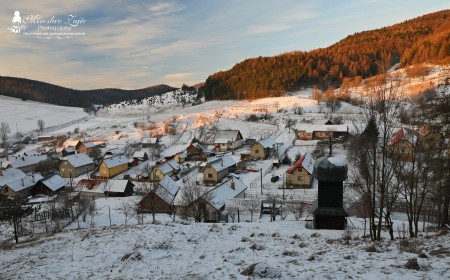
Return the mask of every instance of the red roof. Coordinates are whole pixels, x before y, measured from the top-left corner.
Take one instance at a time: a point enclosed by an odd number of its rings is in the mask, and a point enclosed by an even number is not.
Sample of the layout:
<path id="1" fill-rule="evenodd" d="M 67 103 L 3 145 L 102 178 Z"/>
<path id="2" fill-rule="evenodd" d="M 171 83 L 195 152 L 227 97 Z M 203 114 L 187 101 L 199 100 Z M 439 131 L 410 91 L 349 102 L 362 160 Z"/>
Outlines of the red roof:
<path id="1" fill-rule="evenodd" d="M 410 130 L 405 128 L 401 128 L 400 130 L 395 133 L 391 141 L 390 140 L 390 145 L 393 145 L 397 143 L 402 140 L 405 140 L 409 142 L 413 145 L 415 146 L 417 141 L 417 136 Z"/>

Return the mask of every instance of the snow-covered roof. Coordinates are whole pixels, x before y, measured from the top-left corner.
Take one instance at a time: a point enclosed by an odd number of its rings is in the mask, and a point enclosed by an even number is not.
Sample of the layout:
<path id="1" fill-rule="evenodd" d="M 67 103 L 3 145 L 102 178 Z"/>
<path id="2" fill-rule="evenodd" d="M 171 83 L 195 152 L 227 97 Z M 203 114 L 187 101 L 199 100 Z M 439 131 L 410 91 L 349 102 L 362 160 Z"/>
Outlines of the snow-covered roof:
<path id="1" fill-rule="evenodd" d="M 87 155 L 82 153 L 80 153 L 76 154 L 70 155 L 62 159 L 67 161 L 75 168 L 87 165 L 92 164 L 94 163 L 92 159 Z"/>
<path id="2" fill-rule="evenodd" d="M 92 148 L 96 146 L 93 142 L 86 142 L 82 143 L 86 148 Z"/>
<path id="3" fill-rule="evenodd" d="M 203 151 L 205 148 L 199 143 L 192 143 L 191 145 L 193 146 L 200 151 Z"/>
<path id="4" fill-rule="evenodd" d="M 128 164 L 129 160 L 126 156 L 119 155 L 121 156 L 116 156 L 105 159 L 103 161 L 106 165 L 108 168 L 112 168 L 120 165 L 127 164 Z"/>
<path id="5" fill-rule="evenodd" d="M 17 159 L 12 163 L 12 167 L 14 168 L 18 168 L 32 165 L 36 164 L 47 159 L 47 155 L 41 155 L 37 156 L 27 156 L 21 157 Z"/>
<path id="6" fill-rule="evenodd" d="M 331 156 L 333 157 L 329 157 L 328 160 L 331 163 L 336 166 L 347 166 L 347 162 L 346 159 L 341 156 Z"/>
<path id="7" fill-rule="evenodd" d="M 176 154 L 179 156 L 177 157 L 184 159 L 182 158 L 187 158 L 187 153 L 185 152 L 180 153 Z"/>
<path id="8" fill-rule="evenodd" d="M 265 148 L 269 148 L 273 147 L 276 143 L 275 140 L 269 137 L 265 138 L 264 138 L 256 142 L 260 144 Z"/>
<path id="9" fill-rule="evenodd" d="M 124 150 L 123 149 L 115 148 L 116 149 L 111 149 L 106 152 L 106 154 L 119 155 L 120 155 L 124 154 Z"/>
<path id="10" fill-rule="evenodd" d="M 148 153 L 144 150 L 139 150 L 141 151 L 135 151 L 133 155 L 133 158 L 144 158 L 146 153 Z"/>
<path id="11" fill-rule="evenodd" d="M 210 191 L 205 197 L 212 196 L 208 201 L 214 208 L 219 209 L 224 206 L 227 200 L 235 197 L 247 189 L 247 186 L 242 182 L 236 178 L 232 178 Z"/>
<path id="12" fill-rule="evenodd" d="M 295 169 L 300 168 L 304 168 L 308 173 L 312 174 L 313 172 L 314 165 L 315 161 L 311 154 L 307 153 L 300 157 L 294 165 L 287 170 L 287 173 L 292 173 Z"/>
<path id="13" fill-rule="evenodd" d="M 181 187 L 177 182 L 170 178 L 170 176 L 166 176 L 160 181 L 158 186 L 154 192 L 157 195 L 167 203 L 171 205 L 175 198 L 177 194 Z"/>
<path id="14" fill-rule="evenodd" d="M 59 175 L 55 174 L 41 180 L 39 181 L 51 190 L 53 191 L 57 191 L 59 189 L 63 187 L 67 184 L 67 181 Z"/>
<path id="15" fill-rule="evenodd" d="M 76 152 L 76 151 L 75 147 L 68 147 L 63 150 L 67 153 L 72 153 Z"/>
<path id="16" fill-rule="evenodd" d="M 215 135 L 213 143 L 220 144 L 224 144 L 229 142 L 236 141 L 240 132 L 239 130 L 218 130 Z"/>
<path id="17" fill-rule="evenodd" d="M 36 174 L 33 176 L 28 176 L 24 178 L 4 184 L 7 186 L 15 192 L 19 192 L 20 191 L 31 187 L 36 184 L 36 182 L 42 179 L 43 178 L 40 174 Z"/>
<path id="18" fill-rule="evenodd" d="M 141 142 L 141 143 L 146 144 L 156 144 L 158 140 L 157 138 L 143 138 Z"/>
<path id="19" fill-rule="evenodd" d="M 158 166 L 158 168 L 163 174 L 167 174 L 174 170 L 178 170 L 180 169 L 180 165 L 174 160 L 168 160 L 170 161 L 165 162 Z"/>
<path id="20" fill-rule="evenodd" d="M 37 156 L 41 154 L 36 150 L 29 150 L 31 151 L 24 152 L 24 156 Z"/>
<path id="21" fill-rule="evenodd" d="M 233 156 L 223 156 L 225 157 L 218 158 L 211 161 L 206 165 L 208 165 L 215 169 L 218 172 L 225 169 L 230 167 L 236 164 L 237 163 L 234 159 Z"/>
<path id="22" fill-rule="evenodd" d="M 8 183 L 14 181 L 27 177 L 27 175 L 22 171 L 18 169 L 13 168 L 9 168 L 0 172 L 2 174 L 0 177 L 0 186 L 3 186 Z"/>
<path id="23" fill-rule="evenodd" d="M 121 193 L 125 192 L 127 184 L 128 184 L 129 180 L 108 180 L 106 184 L 105 182 L 105 187 L 104 191 Z"/>
<path id="24" fill-rule="evenodd" d="M 304 131 L 308 133 L 319 132 L 325 132 L 329 131 L 340 132 L 348 132 L 348 126 L 344 124 L 345 125 L 329 125 L 311 124 L 300 124 L 295 127 L 299 131 Z"/>

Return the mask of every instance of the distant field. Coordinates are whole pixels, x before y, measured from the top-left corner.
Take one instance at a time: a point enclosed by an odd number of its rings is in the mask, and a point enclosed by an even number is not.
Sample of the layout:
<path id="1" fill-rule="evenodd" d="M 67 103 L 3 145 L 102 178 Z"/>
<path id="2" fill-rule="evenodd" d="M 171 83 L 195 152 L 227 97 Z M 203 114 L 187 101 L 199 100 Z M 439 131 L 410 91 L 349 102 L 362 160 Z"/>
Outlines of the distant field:
<path id="1" fill-rule="evenodd" d="M 42 119 L 45 123 L 45 127 L 50 127 L 63 124 L 80 119 L 88 115 L 84 112 L 82 108 L 66 107 L 53 105 L 31 101 L 23 101 L 19 99 L 4 96 L 0 96 L 0 122 L 7 122 L 11 129 L 11 133 L 14 134 L 17 127 L 20 132 L 24 133 L 38 129 L 37 120 Z"/>

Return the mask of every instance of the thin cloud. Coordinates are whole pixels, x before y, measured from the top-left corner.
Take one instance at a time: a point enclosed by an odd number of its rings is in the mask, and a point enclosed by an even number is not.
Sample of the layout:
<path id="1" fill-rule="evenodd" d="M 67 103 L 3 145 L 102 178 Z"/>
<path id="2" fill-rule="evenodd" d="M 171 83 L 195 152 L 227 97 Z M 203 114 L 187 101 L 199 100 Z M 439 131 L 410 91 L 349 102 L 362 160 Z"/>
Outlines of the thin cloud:
<path id="1" fill-rule="evenodd" d="M 252 34 L 258 34 L 275 32 L 284 31 L 282 30 L 287 30 L 293 27 L 294 26 L 283 24 L 278 24 L 274 23 L 276 24 L 257 25 L 255 25 L 249 26 L 249 33 Z"/>

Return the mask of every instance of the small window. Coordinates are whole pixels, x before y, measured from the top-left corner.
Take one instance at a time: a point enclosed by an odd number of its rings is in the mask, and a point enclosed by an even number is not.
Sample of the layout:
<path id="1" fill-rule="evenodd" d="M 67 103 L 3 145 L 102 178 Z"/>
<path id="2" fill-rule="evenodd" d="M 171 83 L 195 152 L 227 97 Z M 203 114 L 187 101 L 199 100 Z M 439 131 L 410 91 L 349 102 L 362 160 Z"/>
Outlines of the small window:
<path id="1" fill-rule="evenodd" d="M 304 176 L 298 176 L 298 180 L 301 181 L 303 181 L 304 180 Z"/>
<path id="2" fill-rule="evenodd" d="M 259 150 L 255 150 L 255 153 L 258 154 L 259 154 Z"/>
<path id="3" fill-rule="evenodd" d="M 212 174 L 208 174 L 208 178 L 212 178 L 213 177 Z"/>
<path id="4" fill-rule="evenodd" d="M 400 153 L 407 153 L 407 150 L 405 148 L 401 148 L 400 151 Z"/>

